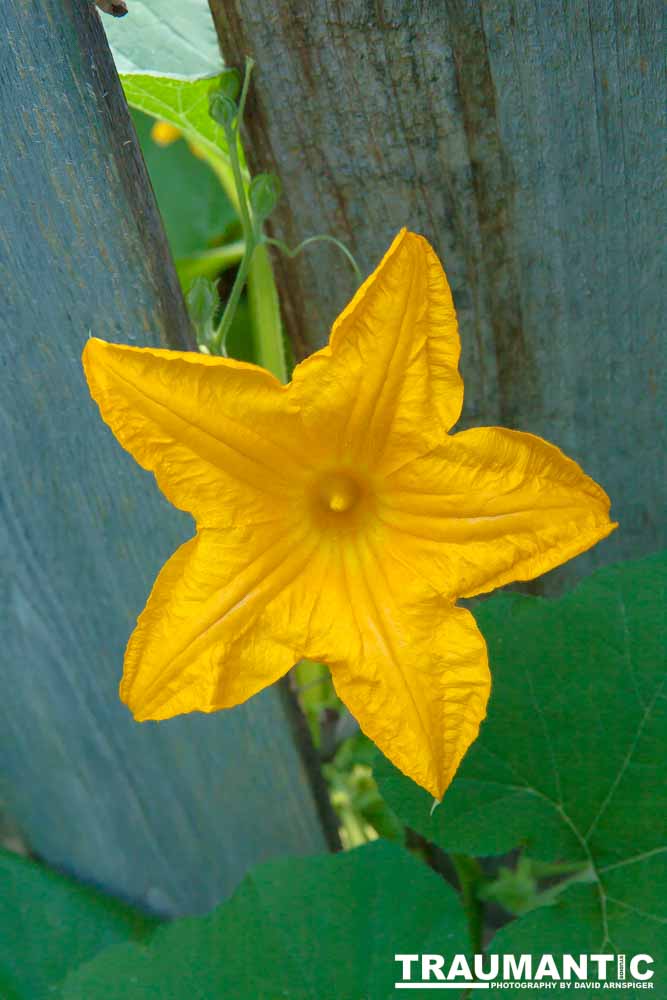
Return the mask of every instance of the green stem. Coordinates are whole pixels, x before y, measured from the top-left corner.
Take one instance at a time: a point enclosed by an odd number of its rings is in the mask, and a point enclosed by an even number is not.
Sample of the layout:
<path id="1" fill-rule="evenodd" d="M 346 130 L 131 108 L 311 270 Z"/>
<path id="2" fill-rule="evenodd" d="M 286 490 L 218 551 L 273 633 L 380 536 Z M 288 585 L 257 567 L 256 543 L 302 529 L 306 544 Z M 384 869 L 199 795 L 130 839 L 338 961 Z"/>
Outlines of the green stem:
<path id="1" fill-rule="evenodd" d="M 268 253 L 265 246 L 260 245 L 256 249 L 251 262 L 248 277 L 248 303 L 250 311 L 254 350 L 257 363 L 271 372 L 283 383 L 287 382 L 288 376 L 278 296 Z"/>
<path id="2" fill-rule="evenodd" d="M 246 241 L 249 241 L 250 234 L 254 232 L 254 228 L 250 215 L 244 182 L 240 166 L 239 149 L 240 134 L 251 75 L 254 64 L 253 59 L 247 58 L 242 88 L 235 125 L 225 124 L 224 129 L 234 181 L 236 192 L 236 199 Z"/>
<path id="3" fill-rule="evenodd" d="M 577 869 L 571 875 L 555 885 L 536 894 L 531 909 L 537 907 L 544 905 L 549 905 L 555 901 L 559 896 L 563 892 L 574 884 L 583 883 L 592 883 L 596 881 L 596 875 L 594 870 L 590 863 Z"/>
<path id="4" fill-rule="evenodd" d="M 530 859 L 531 872 L 535 878 L 541 879 L 570 874 L 582 874 L 588 871 L 591 867 L 587 861 L 547 863 Z"/>
<path id="5" fill-rule="evenodd" d="M 236 193 L 236 199 L 246 242 L 254 231 L 249 212 L 247 198 L 239 161 L 237 131 L 227 124 L 224 129 L 228 146 Z"/>
<path id="6" fill-rule="evenodd" d="M 252 59 L 247 59 L 235 126 L 227 124 L 224 128 L 234 186 L 234 203 L 239 213 L 245 242 L 245 250 L 228 300 L 224 309 L 220 324 L 213 338 L 212 347 L 215 352 L 224 353 L 227 334 L 231 325 L 246 279 L 248 283 L 248 300 L 251 316 L 255 357 L 258 363 L 270 371 L 282 382 L 287 382 L 287 375 L 282 327 L 276 287 L 266 247 L 262 246 L 263 236 L 251 217 L 239 154 L 239 138 L 252 70 L 254 64 Z"/>
<path id="7" fill-rule="evenodd" d="M 240 127 L 243 121 L 244 114 L 251 74 L 255 64 L 254 60 L 250 57 L 246 57 L 245 64 L 245 70 L 241 93 L 239 98 L 238 107 L 237 129 L 240 133 Z"/>
<path id="8" fill-rule="evenodd" d="M 226 354 L 226 338 L 243 290 L 257 243 L 249 212 L 246 192 L 240 166 L 238 147 L 238 134 L 237 130 L 241 120 L 241 110 L 240 108 L 235 129 L 231 124 L 225 124 L 224 129 L 234 181 L 235 189 L 245 242 L 245 251 L 236 275 L 230 296 L 225 306 L 220 324 L 212 341 L 213 350 L 217 353 Z M 249 78 L 249 71 L 247 66 L 243 85 L 242 100 L 247 92 L 247 85 Z"/>
<path id="9" fill-rule="evenodd" d="M 249 270 L 250 260 L 247 248 L 236 274 L 230 295 L 225 306 L 220 324 L 211 342 L 213 351 L 226 357 L 226 338 L 237 308 Z"/>
<path id="10" fill-rule="evenodd" d="M 187 288 L 197 276 L 213 278 L 220 272 L 227 270 L 238 265 L 244 256 L 245 250 L 245 243 L 242 239 L 177 260 L 176 265 L 177 272 L 182 285 Z"/>
<path id="11" fill-rule="evenodd" d="M 333 236 L 321 234 L 309 237 L 300 242 L 295 248 L 291 249 L 283 242 L 274 238 L 264 237 L 263 242 L 276 247 L 289 257 L 294 258 L 303 250 L 310 245 L 317 242 L 329 242 L 333 244 L 346 256 L 354 271 L 358 285 L 362 284 L 363 279 L 360 268 L 350 250 L 340 241 Z"/>
<path id="12" fill-rule="evenodd" d="M 466 855 L 456 854 L 449 854 L 450 858 L 456 871 L 462 896 L 463 905 L 467 920 L 472 954 L 480 954 L 483 949 L 483 919 L 484 911 L 483 904 L 477 895 L 477 891 L 484 878 L 482 870 L 478 862 L 473 858 Z"/>

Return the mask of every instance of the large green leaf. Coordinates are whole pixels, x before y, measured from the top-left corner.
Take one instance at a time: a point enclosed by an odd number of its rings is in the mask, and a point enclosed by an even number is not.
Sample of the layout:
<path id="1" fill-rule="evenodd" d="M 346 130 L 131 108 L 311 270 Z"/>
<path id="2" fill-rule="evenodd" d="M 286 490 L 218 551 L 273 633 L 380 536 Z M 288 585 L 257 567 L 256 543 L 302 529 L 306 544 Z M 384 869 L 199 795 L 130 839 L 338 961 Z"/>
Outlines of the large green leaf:
<path id="1" fill-rule="evenodd" d="M 607 917 L 610 940 L 604 948 L 600 947 L 599 921 L 600 915 L 599 897 L 595 887 L 576 885 L 564 892 L 554 905 L 537 909 L 525 916 L 508 924 L 496 934 L 488 949 L 490 953 L 507 954 L 529 954 L 533 956 L 535 970 L 542 955 L 548 953 L 558 957 L 564 954 L 582 955 L 619 953 L 628 956 L 639 953 L 652 956 L 654 993 L 645 995 L 667 998 L 667 928 L 664 921 L 655 920 L 631 908 L 607 901 Z M 581 991 L 570 985 L 560 984 L 559 995 L 564 991 L 581 995 Z M 608 979 L 616 979 L 616 969 L 613 963 L 608 970 Z M 593 981 L 597 978 L 595 967 L 591 962 L 589 976 Z M 625 995 L 636 996 L 635 990 L 624 990 Z"/>
<path id="2" fill-rule="evenodd" d="M 447 850 L 478 855 L 497 854 L 522 844 L 529 856 L 547 861 L 579 861 L 590 869 L 591 887 L 576 890 L 590 895 L 596 945 L 642 949 L 658 928 L 667 938 L 667 877 L 666 814 L 667 706 L 665 696 L 665 621 L 664 606 L 665 556 L 657 556 L 598 572 L 560 601 L 509 595 L 486 601 L 475 613 L 488 642 L 494 683 L 488 718 L 440 807 L 431 815 L 428 795 L 382 760 L 376 770 L 382 793 L 403 821 Z M 549 910 L 529 919 L 549 921 Z"/>
<path id="3" fill-rule="evenodd" d="M 208 113 L 208 93 L 224 66 L 207 0 L 133 0 L 128 16 L 121 19 L 104 18 L 104 22 L 114 58 L 130 106 L 154 118 L 166 121 L 180 129 L 188 140 L 197 146 L 217 172 L 229 197 L 235 202 L 234 186 L 225 152 L 226 144 L 222 128 L 211 119 Z"/>
<path id="4" fill-rule="evenodd" d="M 151 996 L 173 1000 L 278 1000 L 383 1000 L 394 996 L 393 983 L 401 975 L 394 954 L 429 952 L 448 954 L 466 951 L 465 922 L 457 895 L 442 879 L 397 846 L 378 841 L 345 854 L 270 862 L 246 878 L 231 900 L 206 917 L 183 920 L 158 930 L 147 948 L 130 945 L 112 948 L 67 979 L 64 1000 L 144 1000 Z"/>
<path id="5" fill-rule="evenodd" d="M 0 997 L 4 1000 L 43 1000 L 54 997 L 68 972 L 106 948 L 121 941 L 144 936 L 154 928 L 156 922 L 114 901 L 59 875 L 40 865 L 5 851 L 0 851 Z"/>
<path id="6" fill-rule="evenodd" d="M 211 15 L 207 0 L 129 0 L 127 16 L 118 20 L 108 17 L 102 19 L 119 73 L 141 73 L 174 74 L 180 76 L 199 76 L 221 71 L 221 59 Z"/>

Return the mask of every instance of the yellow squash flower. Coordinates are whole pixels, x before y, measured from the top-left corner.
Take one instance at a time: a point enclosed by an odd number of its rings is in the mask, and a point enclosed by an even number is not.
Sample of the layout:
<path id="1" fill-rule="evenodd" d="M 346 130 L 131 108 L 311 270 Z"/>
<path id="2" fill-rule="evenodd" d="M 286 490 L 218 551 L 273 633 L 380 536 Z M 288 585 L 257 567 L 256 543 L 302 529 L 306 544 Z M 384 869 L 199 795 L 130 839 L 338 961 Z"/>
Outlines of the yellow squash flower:
<path id="1" fill-rule="evenodd" d="M 337 692 L 367 734 L 399 768 L 440 799 L 485 716 L 490 683 L 485 643 L 470 612 L 455 602 L 513 581 L 531 579 L 581 552 L 613 531 L 606 493 L 557 448 L 532 435 L 498 428 L 480 428 L 447 435 L 461 412 L 463 389 L 458 369 L 460 346 L 452 298 L 441 264 L 425 239 L 404 231 L 334 324 L 329 345 L 299 364 L 286 387 L 265 370 L 246 363 L 193 353 L 127 347 L 90 339 L 85 347 L 84 364 L 91 393 L 118 440 L 156 479 L 171 503 L 195 516 L 198 531 L 163 567 L 128 645 L 120 694 L 138 720 L 161 719 L 196 710 L 209 712 L 237 705 L 285 674 L 302 657 L 327 663 Z"/>

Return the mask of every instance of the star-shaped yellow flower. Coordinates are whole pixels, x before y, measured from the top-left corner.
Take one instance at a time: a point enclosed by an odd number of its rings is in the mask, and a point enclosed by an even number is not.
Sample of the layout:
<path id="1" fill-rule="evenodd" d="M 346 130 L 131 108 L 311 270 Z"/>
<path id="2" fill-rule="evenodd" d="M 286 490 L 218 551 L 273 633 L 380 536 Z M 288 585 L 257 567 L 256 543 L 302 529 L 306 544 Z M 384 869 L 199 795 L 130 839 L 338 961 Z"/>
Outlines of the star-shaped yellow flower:
<path id="1" fill-rule="evenodd" d="M 334 325 L 329 345 L 298 365 L 287 387 L 257 366 L 200 354 L 133 348 L 89 339 L 83 355 L 90 391 L 118 440 L 156 479 L 171 503 L 195 516 L 198 531 L 163 567 L 128 645 L 120 694 L 138 720 L 161 719 L 195 710 L 212 711 L 237 705 L 282 676 L 303 656 L 329 665 L 337 692 L 368 735 L 398 767 L 440 799 L 484 718 L 490 683 L 485 644 L 472 615 L 454 602 L 513 581 L 531 579 L 581 552 L 613 531 L 606 493 L 557 448 L 530 434 L 485 427 L 447 435 L 461 412 L 463 389 L 458 367 L 460 347 L 455 313 L 445 273 L 426 240 L 404 230 Z"/>

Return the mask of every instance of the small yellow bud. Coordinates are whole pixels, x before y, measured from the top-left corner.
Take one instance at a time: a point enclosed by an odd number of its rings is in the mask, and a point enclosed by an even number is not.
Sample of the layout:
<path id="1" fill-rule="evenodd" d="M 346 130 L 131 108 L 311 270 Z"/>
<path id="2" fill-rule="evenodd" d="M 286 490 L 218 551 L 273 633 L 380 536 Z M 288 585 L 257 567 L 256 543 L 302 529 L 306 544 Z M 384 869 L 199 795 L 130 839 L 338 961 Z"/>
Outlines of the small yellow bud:
<path id="1" fill-rule="evenodd" d="M 181 132 L 178 128 L 165 121 L 156 121 L 151 130 L 151 139 L 159 146 L 165 147 L 170 145 L 180 138 Z"/>

